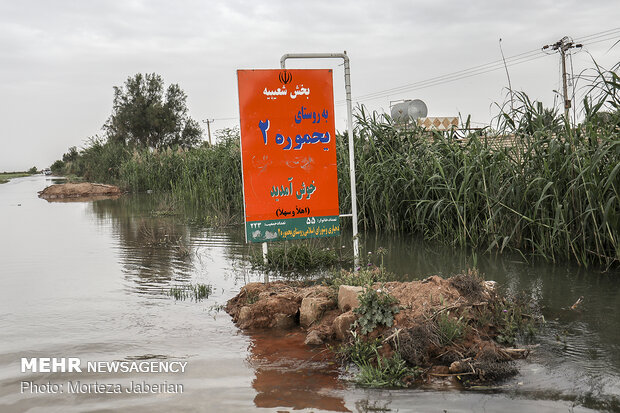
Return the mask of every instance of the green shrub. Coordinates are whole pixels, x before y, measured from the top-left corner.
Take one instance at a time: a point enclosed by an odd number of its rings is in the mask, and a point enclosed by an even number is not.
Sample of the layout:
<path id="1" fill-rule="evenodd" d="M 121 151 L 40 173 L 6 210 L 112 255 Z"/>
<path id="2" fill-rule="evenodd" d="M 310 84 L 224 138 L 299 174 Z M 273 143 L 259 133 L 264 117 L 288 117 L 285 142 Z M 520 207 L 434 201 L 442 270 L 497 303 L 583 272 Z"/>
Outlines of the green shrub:
<path id="1" fill-rule="evenodd" d="M 510 297 L 497 303 L 494 308 L 493 322 L 499 327 L 498 333 L 495 338 L 498 343 L 508 345 L 514 345 L 519 337 L 524 338 L 530 338 L 536 334 L 536 321 L 533 317 L 526 313 L 527 305 L 527 301 L 525 297 Z"/>
<path id="2" fill-rule="evenodd" d="M 352 311 L 360 317 L 355 321 L 354 326 L 359 327 L 363 335 L 367 334 L 380 325 L 391 327 L 393 323 L 394 315 L 400 311 L 396 299 L 382 289 L 376 290 L 371 286 L 367 286 L 359 296 L 360 305 Z"/>

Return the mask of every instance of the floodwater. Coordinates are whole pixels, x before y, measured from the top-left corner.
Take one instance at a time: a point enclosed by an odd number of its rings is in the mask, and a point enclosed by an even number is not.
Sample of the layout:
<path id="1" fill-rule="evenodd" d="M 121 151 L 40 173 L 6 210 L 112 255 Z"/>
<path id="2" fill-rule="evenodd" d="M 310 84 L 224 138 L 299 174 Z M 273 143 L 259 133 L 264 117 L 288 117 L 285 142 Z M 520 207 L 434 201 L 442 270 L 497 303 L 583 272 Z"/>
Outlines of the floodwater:
<path id="1" fill-rule="evenodd" d="M 365 251 L 386 247 L 385 266 L 405 278 L 418 279 L 433 274 L 450 275 L 476 263 L 487 279 L 494 279 L 511 291 L 525 291 L 540 307 L 547 322 L 536 339 L 538 346 L 527 360 L 519 361 L 520 374 L 490 391 L 474 391 L 441 384 L 406 390 L 373 390 L 356 387 L 325 350 L 305 348 L 300 333 L 247 333 L 239 331 L 220 307 L 247 282 L 262 281 L 264 275 L 252 270 L 248 263 L 248 251 L 241 228 L 213 229 L 200 225 L 200 220 L 166 214 L 166 200 L 154 195 L 125 196 L 117 200 L 51 203 L 37 198 L 37 191 L 54 182 L 50 177 L 36 176 L 13 180 L 0 186 L 0 412 L 99 412 L 122 411 L 148 412 L 193 411 L 224 412 L 265 411 L 339 412 L 486 411 L 620 411 L 620 273 L 588 270 L 567 264 L 526 263 L 520 256 L 476 256 L 399 237 L 366 236 Z M 184 372 L 86 371 L 87 362 L 185 363 Z M 78 357 L 83 372 L 21 372 L 21 358 Z M 203 301 L 176 300 L 167 295 L 168 289 L 199 283 L 210 284 L 214 291 Z M 126 392 L 132 383 L 161 384 L 169 392 Z M 98 393 L 94 383 L 121 387 L 121 393 Z M 581 295 L 585 298 L 579 312 L 567 310 Z"/>

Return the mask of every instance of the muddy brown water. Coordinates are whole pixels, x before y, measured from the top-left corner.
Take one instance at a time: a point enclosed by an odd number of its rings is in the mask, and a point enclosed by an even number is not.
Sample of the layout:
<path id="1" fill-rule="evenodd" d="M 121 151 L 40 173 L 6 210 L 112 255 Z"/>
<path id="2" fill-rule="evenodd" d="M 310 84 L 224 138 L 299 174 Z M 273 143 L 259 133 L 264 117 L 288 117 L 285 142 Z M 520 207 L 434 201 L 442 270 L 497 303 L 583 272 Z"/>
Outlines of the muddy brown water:
<path id="1" fill-rule="evenodd" d="M 250 268 L 242 228 L 209 229 L 190 216 L 178 217 L 152 211 L 165 211 L 166 200 L 156 195 L 126 196 L 119 199 L 54 204 L 38 198 L 36 193 L 55 181 L 51 177 L 35 176 L 16 179 L 0 186 L 0 412 L 47 412 L 122 411 L 151 412 L 188 411 L 229 412 L 259 411 L 272 412 L 301 411 L 373 412 L 454 411 L 620 411 L 620 273 L 579 268 L 567 263 L 527 262 L 515 255 L 489 256 L 435 246 L 404 237 L 365 237 L 364 252 L 386 247 L 385 265 L 404 279 L 415 279 L 434 274 L 450 275 L 476 263 L 487 279 L 494 279 L 511 291 L 525 291 L 540 307 L 547 322 L 534 342 L 540 345 L 527 360 L 519 362 L 520 375 L 492 389 L 468 390 L 441 383 L 405 390 L 375 390 L 361 388 L 346 380 L 349 375 L 324 351 L 304 347 L 302 334 L 294 333 L 241 332 L 233 325 L 229 316 L 217 308 L 236 294 L 244 283 L 262 280 L 264 275 Z M 184 373 L 128 372 L 21 372 L 20 359 L 33 357 L 79 357 L 82 363 L 101 361 L 150 361 L 187 362 Z M 70 393 L 67 384 L 118 384 L 127 389 L 133 383 L 183 385 L 183 393 Z M 168 289 L 194 283 L 212 284 L 212 294 L 204 301 L 177 301 L 167 295 Z M 63 393 L 36 393 L 23 388 L 23 383 L 63 385 Z M 581 295 L 585 298 L 579 312 L 567 310 Z"/>

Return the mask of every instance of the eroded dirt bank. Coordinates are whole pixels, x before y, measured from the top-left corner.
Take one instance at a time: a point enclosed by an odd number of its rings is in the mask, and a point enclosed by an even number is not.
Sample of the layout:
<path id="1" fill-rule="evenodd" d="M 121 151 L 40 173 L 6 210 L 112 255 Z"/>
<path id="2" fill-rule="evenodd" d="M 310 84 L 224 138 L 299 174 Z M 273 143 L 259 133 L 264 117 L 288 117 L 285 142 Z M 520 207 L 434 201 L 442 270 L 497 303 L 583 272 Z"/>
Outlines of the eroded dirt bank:
<path id="1" fill-rule="evenodd" d="M 49 201 L 62 200 L 100 199 L 117 197 L 122 195 L 122 191 L 117 186 L 95 183 L 66 183 L 62 184 L 55 184 L 47 187 L 42 191 L 39 192 L 39 197 Z"/>
<path id="2" fill-rule="evenodd" d="M 364 288 L 342 285 L 337 288 L 323 286 L 305 286 L 292 282 L 252 283 L 244 286 L 238 295 L 228 302 L 226 310 L 241 329 L 302 329 L 306 335 L 305 344 L 312 346 L 353 342 L 358 339 L 381 341 L 380 352 L 388 358 L 396 352 L 411 366 L 419 368 L 422 379 L 453 377 L 468 385 L 493 382 L 518 373 L 512 360 L 528 356 L 528 350 L 513 348 L 507 344 L 513 344 L 517 326 L 530 318 L 497 294 L 494 281 L 484 281 L 475 274 L 469 273 L 446 279 L 434 276 L 421 281 L 376 283 L 371 288 L 379 293 L 393 297 L 395 312 L 392 322 L 378 322 L 376 328 L 370 328 L 359 319 L 365 314 L 359 300 L 364 296 Z"/>

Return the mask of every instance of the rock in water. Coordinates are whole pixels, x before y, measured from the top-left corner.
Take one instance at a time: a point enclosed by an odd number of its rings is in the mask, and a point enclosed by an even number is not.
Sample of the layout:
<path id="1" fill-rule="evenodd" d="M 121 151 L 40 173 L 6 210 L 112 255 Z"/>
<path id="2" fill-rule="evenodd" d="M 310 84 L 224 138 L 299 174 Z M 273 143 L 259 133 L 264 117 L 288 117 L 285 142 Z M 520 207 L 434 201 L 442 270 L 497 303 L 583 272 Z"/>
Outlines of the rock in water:
<path id="1" fill-rule="evenodd" d="M 319 334 L 316 330 L 314 330 L 309 333 L 308 334 L 304 343 L 307 345 L 317 346 L 323 344 L 323 341 Z"/>

